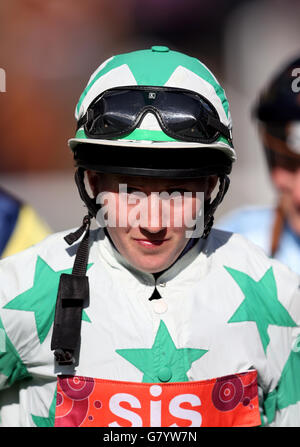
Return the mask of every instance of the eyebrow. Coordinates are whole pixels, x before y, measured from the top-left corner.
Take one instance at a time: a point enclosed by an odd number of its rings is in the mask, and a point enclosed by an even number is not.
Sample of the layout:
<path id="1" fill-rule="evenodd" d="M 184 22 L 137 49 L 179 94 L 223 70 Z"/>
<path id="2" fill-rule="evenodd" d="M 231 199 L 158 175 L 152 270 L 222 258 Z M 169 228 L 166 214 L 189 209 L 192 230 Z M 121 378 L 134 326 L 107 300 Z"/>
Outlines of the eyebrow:
<path id="1" fill-rule="evenodd" d="M 115 178 L 118 183 L 126 183 L 126 184 L 131 182 L 132 181 L 136 181 L 137 179 L 137 177 L 133 176 L 132 177 L 116 174 Z M 141 180 L 138 182 L 141 183 Z"/>
<path id="2" fill-rule="evenodd" d="M 128 176 L 121 174 L 115 174 L 115 178 L 117 183 L 120 184 L 129 184 L 129 185 L 133 184 L 133 186 L 139 187 L 143 187 L 147 186 L 147 183 L 145 183 L 143 177 L 133 176 Z M 171 189 L 181 189 L 188 188 L 191 182 L 191 179 L 186 182 L 180 182 L 176 179 L 174 179 L 174 184 L 173 181 L 169 184 L 164 185 L 164 190 Z"/>
<path id="3" fill-rule="evenodd" d="M 120 182 L 124 183 L 133 181 L 140 184 L 144 184 L 143 177 L 139 176 L 127 176 L 120 174 L 116 174 L 116 180 L 118 180 Z M 165 186 L 172 186 L 170 187 L 177 186 L 183 186 L 188 183 L 190 183 L 190 181 L 186 182 L 180 182 L 176 179 L 173 180 L 175 181 Z M 151 177 L 151 180 L 155 180 L 155 177 Z"/>

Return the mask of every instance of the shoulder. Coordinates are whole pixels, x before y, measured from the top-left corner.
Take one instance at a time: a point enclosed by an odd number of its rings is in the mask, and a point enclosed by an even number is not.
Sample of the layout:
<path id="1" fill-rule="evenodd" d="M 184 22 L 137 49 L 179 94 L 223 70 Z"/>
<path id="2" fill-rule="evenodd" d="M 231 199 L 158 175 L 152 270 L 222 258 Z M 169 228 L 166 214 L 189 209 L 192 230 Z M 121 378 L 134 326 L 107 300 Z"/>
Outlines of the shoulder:
<path id="1" fill-rule="evenodd" d="M 48 269 L 54 271 L 62 270 L 67 268 L 71 268 L 74 259 L 74 255 L 65 241 L 64 238 L 71 230 L 51 234 L 42 241 L 20 252 L 5 258 L 0 261 L 0 295 L 2 303 L 8 300 L 32 287 L 34 276 L 37 272 L 37 269 Z"/>
<path id="2" fill-rule="evenodd" d="M 299 276 L 283 263 L 276 259 L 269 257 L 262 248 L 241 234 L 221 230 L 217 229 L 213 229 L 205 245 L 205 249 L 208 254 L 213 254 L 216 261 L 229 266 L 258 274 L 260 272 L 270 268 L 279 275 L 291 279 L 295 284 L 299 282 Z"/>
<path id="3" fill-rule="evenodd" d="M 287 266 L 274 258 L 269 257 L 261 247 L 255 244 L 242 235 L 217 229 L 213 229 L 207 241 L 205 248 L 208 255 L 212 255 L 214 259 L 214 263 L 222 266 L 228 271 L 236 271 L 241 272 L 254 280 L 258 282 L 265 278 L 264 284 L 268 283 L 267 277 L 274 282 L 280 300 L 286 303 L 297 295 L 297 299 L 300 303 L 299 286 L 299 276 Z"/>
<path id="4" fill-rule="evenodd" d="M 19 253 L 6 258 L 0 261 L 0 328 L 5 331 L 8 342 L 7 346 L 11 346 L 14 353 L 14 346 L 21 354 L 22 359 L 28 363 L 33 361 L 33 354 L 38 355 L 40 347 L 44 342 L 50 343 L 50 331 L 54 316 L 56 303 L 57 292 L 61 274 L 72 272 L 78 242 L 70 247 L 63 238 L 74 229 L 53 234 L 41 242 Z M 92 231 L 91 244 L 96 237 Z"/>
<path id="5" fill-rule="evenodd" d="M 64 241 L 64 237 L 71 232 L 76 230 L 71 228 L 71 230 L 67 230 L 51 234 L 47 236 L 42 240 L 20 252 L 12 255 L 5 258 L 0 261 L 0 265 L 3 267 L 16 264 L 15 263 L 21 262 L 31 257 L 36 253 L 40 253 L 47 252 L 48 254 L 52 251 L 57 249 L 58 246 L 61 246 L 63 248 L 68 246 L 66 242 Z"/>

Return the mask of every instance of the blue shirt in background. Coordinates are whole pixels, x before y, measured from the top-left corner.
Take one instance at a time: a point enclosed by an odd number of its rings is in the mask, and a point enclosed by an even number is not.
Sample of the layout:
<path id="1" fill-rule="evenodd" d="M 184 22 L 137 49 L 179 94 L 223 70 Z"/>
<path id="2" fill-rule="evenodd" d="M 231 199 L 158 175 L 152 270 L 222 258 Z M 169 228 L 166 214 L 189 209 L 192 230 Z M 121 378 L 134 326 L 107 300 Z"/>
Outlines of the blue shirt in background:
<path id="1" fill-rule="evenodd" d="M 275 209 L 271 207 L 256 207 L 248 206 L 232 211 L 218 220 L 214 226 L 215 227 L 223 230 L 241 234 L 256 244 L 263 248 L 266 253 L 271 256 L 271 244 L 272 230 L 275 217 Z M 286 265 L 292 270 L 300 275 L 300 236 L 295 234 L 286 222 L 282 233 L 278 249 L 274 257 Z"/>

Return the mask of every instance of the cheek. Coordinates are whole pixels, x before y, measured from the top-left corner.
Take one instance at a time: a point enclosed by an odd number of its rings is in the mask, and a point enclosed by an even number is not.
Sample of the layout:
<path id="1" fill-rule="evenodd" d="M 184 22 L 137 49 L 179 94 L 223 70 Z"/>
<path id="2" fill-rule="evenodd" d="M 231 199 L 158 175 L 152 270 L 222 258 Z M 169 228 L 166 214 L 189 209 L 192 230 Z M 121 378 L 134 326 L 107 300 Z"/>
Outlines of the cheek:
<path id="1" fill-rule="evenodd" d="M 198 192 L 196 196 L 184 198 L 182 208 L 182 213 L 184 220 L 185 223 L 189 223 L 191 221 L 195 220 L 199 214 L 203 204 L 204 204 L 204 193 L 199 193 Z"/>
<path id="2" fill-rule="evenodd" d="M 97 203 L 102 206 L 99 211 L 99 217 L 98 221 L 100 222 L 100 220 L 104 221 L 107 227 L 112 228 L 126 228 L 128 225 L 128 216 L 132 207 L 133 206 L 129 205 L 126 196 L 118 193 L 110 192 L 101 192 L 97 197 Z"/>
<path id="3" fill-rule="evenodd" d="M 124 245 L 126 234 L 126 229 L 118 227 L 107 227 L 107 230 L 110 236 L 117 248 L 121 251 L 120 248 Z"/>
<path id="4" fill-rule="evenodd" d="M 170 214 L 170 227 L 180 230 L 180 229 L 191 228 L 196 224 L 196 220 L 201 210 L 203 203 L 203 195 L 202 193 L 194 197 L 185 196 L 180 199 L 173 201 L 164 204 L 163 213 L 164 218 L 165 217 Z"/>
<path id="5" fill-rule="evenodd" d="M 128 204 L 126 199 L 121 195 L 116 195 L 116 207 L 115 211 L 116 219 L 116 224 L 117 226 L 122 228 L 126 228 L 128 224 L 127 222 L 128 208 Z"/>
<path id="6" fill-rule="evenodd" d="M 126 228 L 111 228 L 107 227 L 107 231 L 115 247 L 120 254 L 126 258 L 130 260 L 131 246 L 128 236 L 128 233 Z"/>

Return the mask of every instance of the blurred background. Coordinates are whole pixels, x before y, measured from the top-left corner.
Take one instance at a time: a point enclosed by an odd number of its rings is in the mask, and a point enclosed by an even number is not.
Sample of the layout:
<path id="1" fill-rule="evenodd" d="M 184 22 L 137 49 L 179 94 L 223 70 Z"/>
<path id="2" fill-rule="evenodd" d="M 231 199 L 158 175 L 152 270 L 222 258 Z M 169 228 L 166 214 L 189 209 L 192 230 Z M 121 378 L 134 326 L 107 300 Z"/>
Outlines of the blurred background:
<path id="1" fill-rule="evenodd" d="M 231 186 L 222 206 L 217 213 L 217 218 L 234 208 L 247 204 L 272 204 L 274 193 L 270 184 L 266 165 L 257 135 L 256 127 L 251 118 L 251 108 L 258 92 L 276 69 L 300 52 L 300 0 L 168 0 L 0 0 L 0 67 L 6 72 L 6 92 L 0 92 L 0 185 L 32 205 L 54 231 L 80 225 L 84 210 L 73 179 L 74 171 L 72 156 L 66 141 L 75 134 L 74 110 L 78 99 L 91 74 L 106 58 L 119 53 L 148 48 L 154 45 L 164 45 L 198 58 L 210 68 L 224 87 L 231 106 L 235 147 L 238 155 L 231 177 Z"/>

